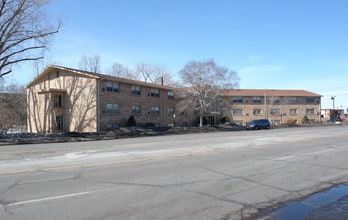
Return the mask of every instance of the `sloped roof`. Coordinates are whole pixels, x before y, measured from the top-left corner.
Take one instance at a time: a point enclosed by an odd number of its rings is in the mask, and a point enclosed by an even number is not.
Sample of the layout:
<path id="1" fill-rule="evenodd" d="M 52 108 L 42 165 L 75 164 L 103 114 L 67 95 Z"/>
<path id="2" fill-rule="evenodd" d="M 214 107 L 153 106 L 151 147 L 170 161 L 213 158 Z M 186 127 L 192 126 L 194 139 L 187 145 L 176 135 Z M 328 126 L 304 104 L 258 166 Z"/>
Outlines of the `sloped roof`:
<path id="1" fill-rule="evenodd" d="M 226 90 L 223 95 L 230 96 L 277 96 L 284 97 L 288 96 L 305 97 L 321 97 L 321 95 L 311 92 L 304 90 L 289 90 L 271 89 L 234 89 L 230 90 Z"/>
<path id="2" fill-rule="evenodd" d="M 174 87 L 167 86 L 158 84 L 139 81 L 125 78 L 117 77 L 109 75 L 80 70 L 66 67 L 53 65 L 49 65 L 49 66 L 45 68 L 42 72 L 27 85 L 27 88 L 31 86 L 37 81 L 42 78 L 49 73 L 56 69 L 57 70 L 67 71 L 78 75 L 83 75 L 85 76 L 103 80 L 114 81 L 122 83 L 151 87 L 163 89 L 174 89 Z"/>

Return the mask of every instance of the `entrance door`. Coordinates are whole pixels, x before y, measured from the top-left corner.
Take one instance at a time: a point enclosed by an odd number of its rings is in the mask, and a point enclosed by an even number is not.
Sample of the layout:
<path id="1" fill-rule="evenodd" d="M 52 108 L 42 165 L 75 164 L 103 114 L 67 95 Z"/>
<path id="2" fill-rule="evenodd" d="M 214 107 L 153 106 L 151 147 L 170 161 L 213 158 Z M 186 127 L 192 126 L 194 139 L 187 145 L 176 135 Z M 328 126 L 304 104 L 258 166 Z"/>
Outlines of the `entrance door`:
<path id="1" fill-rule="evenodd" d="M 63 131 L 64 129 L 64 117 L 62 116 L 56 116 L 55 121 L 56 125 L 55 130 L 59 131 Z"/>

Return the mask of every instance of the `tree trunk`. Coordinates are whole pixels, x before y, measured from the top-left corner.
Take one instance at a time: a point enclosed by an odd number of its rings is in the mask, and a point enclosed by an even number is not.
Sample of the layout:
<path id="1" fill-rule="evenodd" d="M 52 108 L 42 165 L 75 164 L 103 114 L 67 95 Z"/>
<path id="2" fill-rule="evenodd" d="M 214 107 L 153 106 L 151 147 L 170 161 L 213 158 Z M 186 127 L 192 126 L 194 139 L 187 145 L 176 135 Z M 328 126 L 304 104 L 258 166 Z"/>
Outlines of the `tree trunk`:
<path id="1" fill-rule="evenodd" d="M 200 115 L 200 122 L 199 127 L 202 127 L 203 125 L 203 117 L 204 116 Z"/>

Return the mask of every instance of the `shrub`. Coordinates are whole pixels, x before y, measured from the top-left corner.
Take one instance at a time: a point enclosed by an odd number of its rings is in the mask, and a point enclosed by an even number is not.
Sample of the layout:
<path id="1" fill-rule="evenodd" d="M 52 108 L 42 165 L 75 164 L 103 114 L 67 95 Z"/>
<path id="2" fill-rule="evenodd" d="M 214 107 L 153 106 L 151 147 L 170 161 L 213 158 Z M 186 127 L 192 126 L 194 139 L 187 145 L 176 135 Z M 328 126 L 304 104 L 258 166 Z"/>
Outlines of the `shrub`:
<path id="1" fill-rule="evenodd" d="M 287 119 L 286 122 L 286 124 L 292 125 L 296 124 L 297 120 L 295 119 Z"/>
<path id="2" fill-rule="evenodd" d="M 305 115 L 302 120 L 303 125 L 304 124 L 308 124 L 309 123 L 309 119 L 308 119 L 307 115 Z"/>
<path id="3" fill-rule="evenodd" d="M 136 126 L 136 122 L 134 116 L 130 116 L 128 120 L 127 121 L 127 127 L 131 127 Z"/>
<path id="4" fill-rule="evenodd" d="M 221 123 L 224 124 L 227 122 L 229 122 L 229 117 L 227 116 L 223 116 L 221 119 Z"/>

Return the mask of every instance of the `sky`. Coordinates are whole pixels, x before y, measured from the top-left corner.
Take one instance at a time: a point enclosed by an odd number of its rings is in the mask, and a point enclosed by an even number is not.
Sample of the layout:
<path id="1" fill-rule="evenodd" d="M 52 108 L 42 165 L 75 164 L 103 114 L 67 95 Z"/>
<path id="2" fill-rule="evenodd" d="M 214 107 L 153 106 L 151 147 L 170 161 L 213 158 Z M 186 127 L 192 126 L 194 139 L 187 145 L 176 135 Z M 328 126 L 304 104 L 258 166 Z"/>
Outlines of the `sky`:
<path id="1" fill-rule="evenodd" d="M 132 68 L 138 63 L 165 66 L 174 77 L 178 77 L 178 72 L 190 61 L 205 61 L 213 58 L 218 65 L 236 71 L 240 79 L 240 89 L 298 89 L 310 91 L 322 95 L 322 108 L 333 108 L 333 102 L 331 98 L 335 96 L 335 108 L 348 109 L 348 12 L 348 1 L 343 0 L 199 0 L 52 0 L 47 9 L 47 15 L 52 19 L 60 17 L 64 24 L 58 34 L 53 39 L 41 65 L 54 64 L 78 69 L 78 64 L 82 56 L 100 56 L 102 73 L 106 71 L 116 62 Z M 9 79 L 26 84 L 32 80 L 37 73 L 32 64 L 25 63 L 15 67 Z"/>

